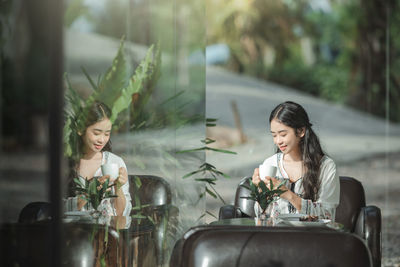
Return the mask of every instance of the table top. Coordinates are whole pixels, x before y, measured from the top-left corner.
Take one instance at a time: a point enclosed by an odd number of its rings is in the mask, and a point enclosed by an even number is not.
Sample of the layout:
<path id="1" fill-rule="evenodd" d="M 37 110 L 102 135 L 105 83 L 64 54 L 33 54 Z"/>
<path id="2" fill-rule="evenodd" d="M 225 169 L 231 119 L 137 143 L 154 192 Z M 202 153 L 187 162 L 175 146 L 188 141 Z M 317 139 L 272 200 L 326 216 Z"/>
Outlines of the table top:
<path id="1" fill-rule="evenodd" d="M 331 223 L 324 223 L 302 222 L 297 222 L 296 224 L 292 221 L 288 221 L 277 219 L 270 218 L 265 221 L 261 222 L 255 218 L 251 218 L 247 217 L 248 218 L 238 218 L 224 219 L 216 221 L 210 223 L 210 225 L 227 225 L 232 226 L 230 225 L 243 226 L 255 226 L 278 227 L 305 227 L 309 228 L 311 227 L 328 228 L 341 231 L 346 231 L 342 224 L 336 223 L 335 222 Z"/>
<path id="2" fill-rule="evenodd" d="M 153 222 L 148 218 L 137 218 L 129 216 L 118 216 L 94 217 L 87 213 L 81 213 L 78 212 L 74 213 L 66 213 L 63 219 L 63 223 L 67 224 L 71 224 L 75 223 L 79 224 L 98 225 L 107 225 L 119 231 L 126 231 L 139 233 L 143 234 L 153 231 L 155 227 Z"/>

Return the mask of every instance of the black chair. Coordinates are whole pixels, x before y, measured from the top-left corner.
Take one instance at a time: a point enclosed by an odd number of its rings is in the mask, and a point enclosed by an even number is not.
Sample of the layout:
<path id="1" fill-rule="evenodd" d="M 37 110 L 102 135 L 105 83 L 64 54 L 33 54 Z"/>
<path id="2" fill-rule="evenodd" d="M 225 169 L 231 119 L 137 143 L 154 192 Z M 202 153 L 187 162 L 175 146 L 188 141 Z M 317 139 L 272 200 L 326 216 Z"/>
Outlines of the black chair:
<path id="1" fill-rule="evenodd" d="M 342 223 L 351 233 L 355 233 L 360 237 L 365 240 L 371 253 L 373 261 L 373 266 L 381 266 L 381 212 L 379 208 L 375 206 L 366 206 L 365 201 L 365 194 L 362 184 L 354 178 L 341 176 L 340 179 L 340 203 L 336 210 L 336 222 Z M 237 218 L 244 217 L 254 217 L 254 201 L 241 198 L 250 194 L 249 190 L 241 186 L 241 185 L 249 183 L 250 176 L 241 180 L 237 188 L 236 192 L 234 205 L 226 205 L 220 208 L 219 219 Z"/>
<path id="2" fill-rule="evenodd" d="M 32 202 L 30 203 L 29 203 L 20 211 L 18 221 L 20 223 L 32 223 L 51 219 L 51 204 L 47 202 Z"/>
<path id="3" fill-rule="evenodd" d="M 191 228 L 175 245 L 170 262 L 170 266 L 179 267 L 221 267 L 230 266 L 243 267 L 247 266 L 258 267 L 302 266 L 307 267 L 321 266 L 332 267 L 365 267 L 372 266 L 371 255 L 365 243 L 356 235 L 337 231 L 326 228 L 317 228 L 313 227 L 307 228 L 240 226 L 218 226 L 209 225 Z"/>
<path id="4" fill-rule="evenodd" d="M 103 260 L 107 266 L 122 266 L 117 263 L 121 260 L 120 249 L 123 246 L 120 244 L 118 233 L 114 230 L 101 225 L 79 224 L 63 224 L 63 237 L 61 261 L 63 266 L 100 266 Z M 49 266 L 53 266 L 51 262 L 51 256 L 49 253 L 51 246 L 56 244 L 52 243 L 52 221 L 41 221 L 32 223 L 9 223 L 0 225 L 0 232 L 1 266 L 19 266 L 23 267 L 38 266 L 44 267 Z M 107 243 L 104 241 L 107 234 Z"/>
<path id="5" fill-rule="evenodd" d="M 161 265 L 167 261 L 170 250 L 173 244 L 173 239 L 177 230 L 179 212 L 178 208 L 171 204 L 171 192 L 170 185 L 161 177 L 149 175 L 129 175 L 130 191 L 132 199 L 132 215 L 149 217 L 155 222 L 155 229 L 153 235 L 155 242 L 157 257 L 157 264 Z"/>

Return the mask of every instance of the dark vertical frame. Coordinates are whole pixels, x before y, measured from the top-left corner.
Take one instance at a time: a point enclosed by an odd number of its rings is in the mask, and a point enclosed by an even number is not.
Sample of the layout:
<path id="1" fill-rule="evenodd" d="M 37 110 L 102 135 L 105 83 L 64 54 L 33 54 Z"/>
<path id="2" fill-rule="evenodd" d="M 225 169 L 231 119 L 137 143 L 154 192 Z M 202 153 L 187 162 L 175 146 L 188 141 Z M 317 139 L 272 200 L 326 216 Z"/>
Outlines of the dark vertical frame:
<path id="1" fill-rule="evenodd" d="M 49 146 L 48 150 L 49 162 L 49 173 L 48 180 L 50 200 L 52 204 L 52 223 L 50 245 L 51 266 L 61 266 L 61 243 L 62 235 L 61 214 L 62 208 L 61 204 L 62 190 L 62 155 L 63 151 L 62 144 L 62 136 L 63 88 L 62 83 L 63 61 L 63 0 L 44 0 L 43 5 L 48 11 L 48 24 L 47 24 L 49 36 L 49 76 L 49 89 L 48 93 L 49 97 Z"/>

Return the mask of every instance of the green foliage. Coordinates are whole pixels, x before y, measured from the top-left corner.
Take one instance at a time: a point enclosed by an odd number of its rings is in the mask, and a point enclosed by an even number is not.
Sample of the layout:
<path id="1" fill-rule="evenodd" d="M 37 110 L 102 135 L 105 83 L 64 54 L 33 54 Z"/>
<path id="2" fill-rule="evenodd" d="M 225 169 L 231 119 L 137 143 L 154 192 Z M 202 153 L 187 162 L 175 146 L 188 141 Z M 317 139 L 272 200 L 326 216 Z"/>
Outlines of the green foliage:
<path id="1" fill-rule="evenodd" d="M 152 217 L 148 215 L 144 214 L 144 212 L 143 212 L 145 208 L 151 207 L 151 205 L 149 204 L 141 204 L 139 193 L 140 188 L 142 185 L 140 178 L 138 176 L 134 176 L 134 183 L 129 186 L 133 186 L 134 190 L 134 194 L 133 194 L 135 206 L 132 209 L 131 213 L 131 217 L 135 219 L 138 219 L 138 224 L 142 223 L 141 222 L 141 219 L 147 219 L 154 224 L 154 221 Z"/>
<path id="2" fill-rule="evenodd" d="M 280 189 L 284 184 L 284 182 L 282 182 L 277 186 L 279 187 L 274 188 L 271 179 L 270 182 L 269 189 L 266 184 L 262 181 L 257 185 L 256 185 L 252 182 L 251 178 L 249 178 L 249 182 L 250 186 L 244 184 L 240 186 L 242 186 L 250 191 L 250 196 L 246 197 L 240 197 L 242 198 L 249 199 L 258 202 L 263 212 L 267 209 L 268 205 L 274 201 L 274 197 L 278 197 L 283 193 L 287 191 L 285 190 Z"/>
<path id="3" fill-rule="evenodd" d="M 161 64 L 160 50 L 158 44 L 154 56 L 153 55 L 154 45 L 150 46 L 145 57 L 141 62 L 132 75 L 128 75 L 128 70 L 124 54 L 124 40 L 122 40 L 116 56 L 113 60 L 112 64 L 101 79 L 96 84 L 82 67 L 82 69 L 93 89 L 92 94 L 86 99 L 81 98 L 72 87 L 66 73 L 65 78 L 67 85 L 65 115 L 64 135 L 63 139 L 64 143 L 64 153 L 68 158 L 77 159 L 78 155 L 79 136 L 78 133 L 85 131 L 85 122 L 88 110 L 95 101 L 100 101 L 106 104 L 112 111 L 112 116 L 110 119 L 113 124 L 113 129 L 117 131 L 122 124 L 121 121 L 126 121 L 126 117 L 120 116 L 123 112 L 128 109 L 132 102 L 132 99 L 135 94 L 139 95 L 144 91 L 146 96 L 149 92 L 144 89 L 146 84 L 150 81 L 154 84 L 160 75 L 159 68 Z M 134 112 L 141 112 L 138 108 Z"/>
<path id="4" fill-rule="evenodd" d="M 261 1 L 207 0 L 209 22 L 207 29 L 209 43 L 227 43 L 231 50 L 232 58 L 228 66 L 235 70 L 276 82 L 293 88 L 334 102 L 347 104 L 357 108 L 394 121 L 400 121 L 400 65 L 398 60 L 394 60 L 400 52 L 400 25 L 400 1 L 365 0 L 327 1 L 328 8 L 318 8 L 314 1 L 309 0 L 289 1 L 285 0 Z"/>
<path id="5" fill-rule="evenodd" d="M 291 87 L 296 89 L 322 98 L 340 103 L 345 103 L 347 99 L 347 87 L 349 76 L 347 71 L 343 68 L 327 64 L 318 64 L 310 67 L 300 63 L 289 63 L 279 67 L 271 67 L 267 72 L 266 76 L 268 80 Z"/>
<path id="6" fill-rule="evenodd" d="M 207 194 L 216 199 L 220 199 L 223 204 L 226 204 L 225 200 L 221 196 L 214 187 L 219 177 L 231 178 L 230 176 L 220 171 L 214 166 L 206 162 L 198 167 L 199 168 L 187 174 L 182 177 L 184 179 L 191 177 L 194 177 L 194 180 L 203 184 L 205 184 L 205 191 L 199 195 L 199 199 L 203 198 Z M 226 150 L 212 148 L 207 145 L 211 144 L 217 141 L 209 138 L 206 138 L 200 141 L 206 145 L 198 148 L 186 150 L 178 151 L 175 153 L 186 153 L 202 151 L 212 151 L 220 153 L 231 154 L 236 154 L 238 153 Z M 206 127 L 212 127 L 216 126 L 217 119 L 207 118 L 206 121 Z M 216 218 L 216 216 L 211 213 L 207 211 L 205 212 Z M 204 213 L 202 217 L 206 215 Z"/>
<path id="7" fill-rule="evenodd" d="M 106 190 L 111 188 L 114 185 L 109 185 L 110 180 L 106 179 L 102 185 L 99 180 L 95 178 L 89 181 L 82 177 L 78 178 L 74 178 L 75 187 L 74 189 L 79 196 L 83 199 L 90 203 L 95 210 L 97 209 L 103 199 L 118 197 L 112 194 L 111 190 Z M 84 180 L 83 184 L 80 179 Z"/>
<path id="8" fill-rule="evenodd" d="M 65 26 L 70 27 L 75 20 L 82 16 L 85 16 L 90 17 L 89 15 L 89 11 L 88 7 L 84 4 L 84 0 L 70 0 L 68 3 L 67 8 L 65 12 L 64 18 L 64 22 Z"/>

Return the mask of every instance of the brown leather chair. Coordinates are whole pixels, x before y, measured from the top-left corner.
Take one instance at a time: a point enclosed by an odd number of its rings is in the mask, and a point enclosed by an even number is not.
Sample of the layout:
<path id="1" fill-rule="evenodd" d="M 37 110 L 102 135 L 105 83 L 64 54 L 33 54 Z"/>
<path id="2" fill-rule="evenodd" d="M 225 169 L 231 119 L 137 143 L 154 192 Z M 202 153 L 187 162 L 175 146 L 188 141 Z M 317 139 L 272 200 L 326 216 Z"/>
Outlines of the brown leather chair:
<path id="1" fill-rule="evenodd" d="M 364 267 L 373 266 L 370 252 L 365 243 L 356 235 L 337 231 L 326 228 L 319 228 L 311 227 L 307 228 L 240 226 L 216 226 L 208 225 L 191 228 L 175 245 L 169 266 L 180 267 L 223 267 L 228 266 L 245 267 L 249 266 L 254 267 L 304 266 L 309 267 L 320 266 L 333 267 Z"/>
<path id="2" fill-rule="evenodd" d="M 154 222 L 155 228 L 153 235 L 155 243 L 157 255 L 157 264 L 161 265 L 165 263 L 169 257 L 170 249 L 173 245 L 173 241 L 171 237 L 175 235 L 177 229 L 179 212 L 178 208 L 171 204 L 171 191 L 170 186 L 166 180 L 158 176 L 146 175 L 129 175 L 130 191 L 133 209 L 131 215 L 136 216 L 149 216 Z"/>
<path id="3" fill-rule="evenodd" d="M 365 194 L 362 184 L 354 178 L 341 176 L 340 179 L 340 203 L 336 210 L 336 222 L 342 223 L 351 233 L 354 233 L 366 241 L 368 247 L 371 253 L 373 261 L 373 266 L 381 266 L 381 212 L 379 208 L 375 206 L 366 206 L 365 201 Z M 240 182 L 237 188 L 234 205 L 226 205 L 220 208 L 219 219 L 246 217 L 254 217 L 254 201 L 241 198 L 250 194 L 249 190 L 240 185 L 248 184 L 250 177 L 245 177 Z"/>

